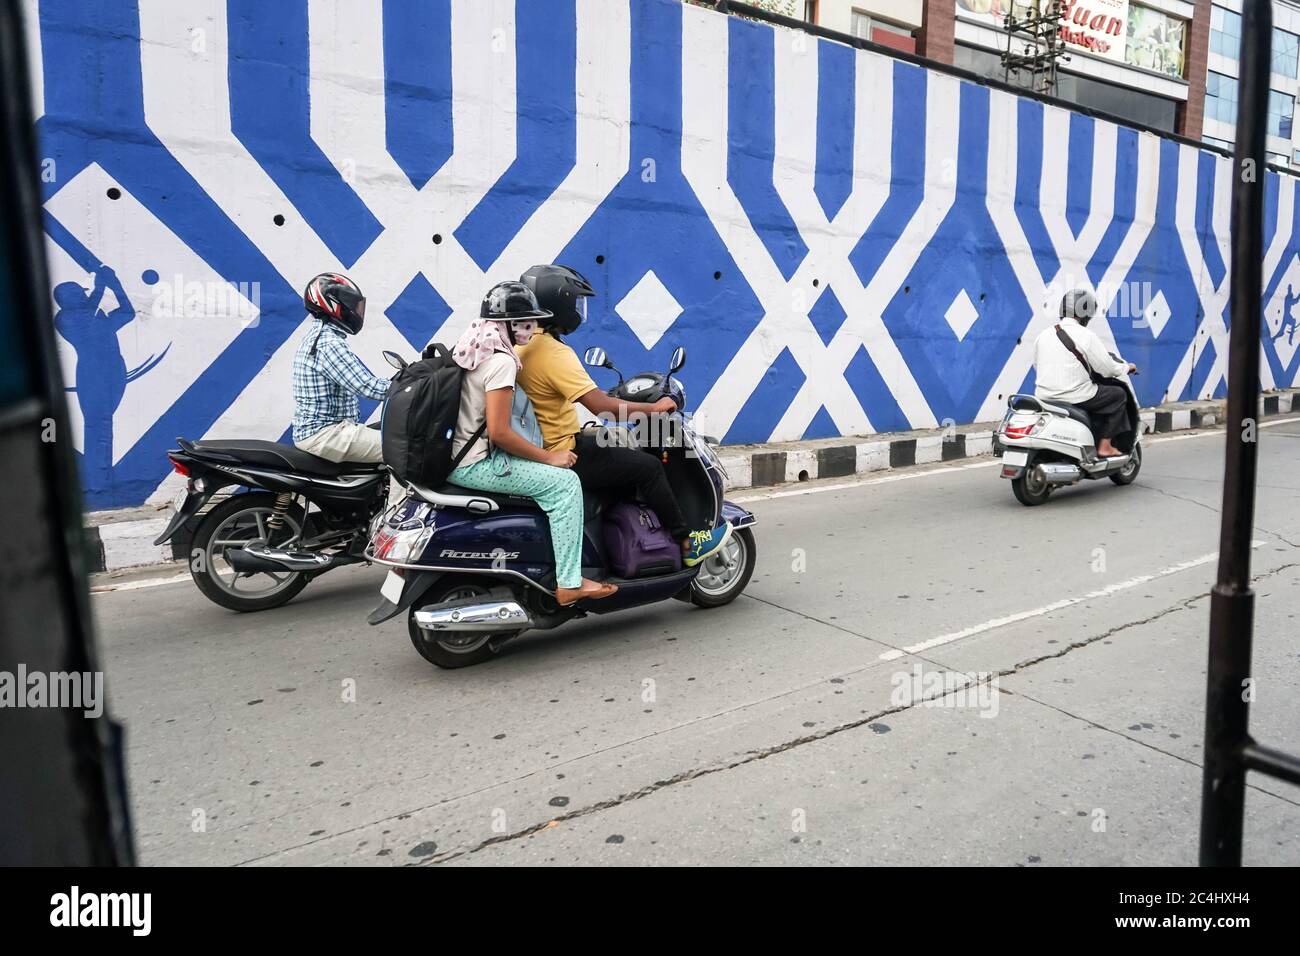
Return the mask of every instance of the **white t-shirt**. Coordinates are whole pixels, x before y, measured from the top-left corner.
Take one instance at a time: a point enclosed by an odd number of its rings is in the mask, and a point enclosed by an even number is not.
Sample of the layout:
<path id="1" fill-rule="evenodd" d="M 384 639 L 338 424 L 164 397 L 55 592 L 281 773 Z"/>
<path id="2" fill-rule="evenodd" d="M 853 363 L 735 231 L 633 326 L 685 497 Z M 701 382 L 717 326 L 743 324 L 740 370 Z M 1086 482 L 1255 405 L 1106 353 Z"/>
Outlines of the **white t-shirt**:
<path id="1" fill-rule="evenodd" d="M 1038 398 L 1075 404 L 1087 401 L 1097 393 L 1097 387 L 1084 367 L 1059 339 L 1054 326 L 1043 331 L 1036 339 L 1034 348 L 1036 377 L 1035 394 Z M 1106 378 L 1115 378 L 1127 371 L 1127 364 L 1112 357 L 1098 335 L 1073 319 L 1067 317 L 1059 323 L 1093 371 Z"/>
<path id="2" fill-rule="evenodd" d="M 486 421 L 486 392 L 503 388 L 513 389 L 515 385 L 516 367 L 514 357 L 502 352 L 496 352 L 473 370 L 466 373 L 463 379 L 461 402 L 452 448 L 453 457 L 458 454 L 464 445 Z M 487 456 L 490 447 L 486 429 L 457 466 L 462 467 L 474 464 Z"/>

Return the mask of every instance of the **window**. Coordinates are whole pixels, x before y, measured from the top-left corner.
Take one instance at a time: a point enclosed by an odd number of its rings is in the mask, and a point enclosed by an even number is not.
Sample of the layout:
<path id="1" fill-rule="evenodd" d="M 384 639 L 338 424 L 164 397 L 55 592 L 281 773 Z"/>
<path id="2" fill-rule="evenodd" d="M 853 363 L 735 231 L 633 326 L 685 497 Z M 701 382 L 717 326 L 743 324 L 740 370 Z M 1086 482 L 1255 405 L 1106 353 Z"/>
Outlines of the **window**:
<path id="1" fill-rule="evenodd" d="M 1297 77 L 1297 53 L 1300 46 L 1300 37 L 1290 32 L 1274 28 L 1272 38 L 1272 72 L 1293 79 Z"/>
<path id="2" fill-rule="evenodd" d="M 1300 150 L 1295 150 L 1293 156 L 1293 165 L 1300 165 Z"/>
<path id="3" fill-rule="evenodd" d="M 1241 18 L 1239 14 L 1218 6 L 1213 6 L 1211 18 L 1210 51 L 1233 60 L 1238 59 L 1240 46 Z"/>
<path id="4" fill-rule="evenodd" d="M 1201 138 L 1206 144 L 1230 151 L 1233 149 L 1233 143 L 1229 141 L 1206 135 Z"/>
<path id="5" fill-rule="evenodd" d="M 1288 140 L 1292 139 L 1292 130 L 1294 111 L 1294 97 L 1275 90 L 1270 90 L 1268 105 L 1268 131 L 1270 135 L 1278 136 Z"/>
<path id="6" fill-rule="evenodd" d="M 1210 71 L 1207 75 L 1205 110 L 1205 117 L 1235 124 L 1237 116 L 1237 94 L 1238 82 L 1236 78 Z"/>
<path id="7" fill-rule="evenodd" d="M 915 52 L 915 40 L 911 29 L 881 20 L 862 10 L 854 9 L 851 16 L 851 31 L 854 36 L 882 45 L 907 52 Z"/>

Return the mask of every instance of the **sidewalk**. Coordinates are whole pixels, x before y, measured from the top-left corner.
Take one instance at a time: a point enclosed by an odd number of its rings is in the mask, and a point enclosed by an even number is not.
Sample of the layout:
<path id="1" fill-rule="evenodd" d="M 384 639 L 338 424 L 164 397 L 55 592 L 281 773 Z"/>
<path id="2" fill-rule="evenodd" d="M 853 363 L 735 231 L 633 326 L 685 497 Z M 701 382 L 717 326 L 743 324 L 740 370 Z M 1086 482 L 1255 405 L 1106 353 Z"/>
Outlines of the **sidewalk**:
<path id="1" fill-rule="evenodd" d="M 720 448 L 719 457 L 728 474 L 728 491 L 826 478 L 846 477 L 928 463 L 991 455 L 994 421 L 949 428 L 877 434 L 859 438 L 840 438 L 752 445 L 731 445 Z M 184 560 L 189 551 L 189 535 L 185 529 L 167 546 L 155 546 L 152 542 L 164 530 L 170 517 L 170 504 L 88 513 L 85 531 L 91 572 L 103 572 Z M 1143 433 L 1162 433 L 1213 426 L 1223 419 L 1223 400 L 1171 403 L 1142 411 Z M 1260 418 L 1291 413 L 1300 388 L 1262 394 L 1260 402 Z"/>

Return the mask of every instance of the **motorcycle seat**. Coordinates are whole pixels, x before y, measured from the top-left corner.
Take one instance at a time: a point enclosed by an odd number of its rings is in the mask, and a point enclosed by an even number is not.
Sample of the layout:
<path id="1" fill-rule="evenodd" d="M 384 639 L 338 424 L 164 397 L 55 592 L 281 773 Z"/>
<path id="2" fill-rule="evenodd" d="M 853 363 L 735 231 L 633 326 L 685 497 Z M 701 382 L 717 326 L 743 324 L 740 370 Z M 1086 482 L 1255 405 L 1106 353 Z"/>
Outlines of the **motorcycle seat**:
<path id="1" fill-rule="evenodd" d="M 383 465 L 379 463 L 347 462 L 336 463 L 304 451 L 291 444 L 250 439 L 189 442 L 178 439 L 178 443 L 196 455 L 209 457 L 219 461 L 236 461 L 245 465 L 298 472 L 317 477 L 336 477 L 342 475 L 382 471 Z"/>

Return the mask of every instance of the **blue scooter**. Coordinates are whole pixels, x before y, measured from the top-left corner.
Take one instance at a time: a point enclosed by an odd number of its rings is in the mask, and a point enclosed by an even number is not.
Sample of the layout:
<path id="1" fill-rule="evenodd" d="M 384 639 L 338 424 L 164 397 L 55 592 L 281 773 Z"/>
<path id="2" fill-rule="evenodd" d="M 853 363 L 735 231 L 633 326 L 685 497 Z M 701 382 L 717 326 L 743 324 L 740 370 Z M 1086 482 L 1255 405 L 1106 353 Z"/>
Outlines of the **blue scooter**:
<path id="1" fill-rule="evenodd" d="M 666 395 L 676 400 L 678 412 L 643 421 L 631 430 L 602 425 L 609 441 L 626 441 L 660 458 L 690 527 L 710 527 L 724 519 L 732 525 L 732 534 L 719 552 L 697 566 L 627 579 L 611 576 L 606 562 L 602 515 L 615 498 L 584 489 L 585 527 L 582 560 L 584 576 L 618 583 L 619 592 L 607 598 L 561 607 L 553 596 L 556 578 L 547 517 L 531 498 L 481 491 L 445 484 L 435 489 L 411 485 L 405 498 L 375 518 L 366 557 L 390 569 L 381 591 L 382 602 L 367 619 L 374 626 L 406 611 L 410 640 L 421 657 L 442 668 L 460 668 L 492 658 L 506 642 L 531 629 L 550 629 L 590 613 L 603 614 L 674 598 L 712 609 L 729 603 L 742 593 L 753 573 L 756 554 L 752 513 L 724 499 L 725 473 L 709 443 L 696 433 L 685 409 L 685 390 L 672 375 L 684 365 L 685 350 L 675 348 L 667 374 L 645 372 L 609 388 L 608 395 L 628 401 L 653 403 Z M 583 358 L 587 365 L 618 371 L 601 348 L 592 347 Z"/>

